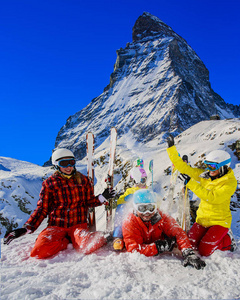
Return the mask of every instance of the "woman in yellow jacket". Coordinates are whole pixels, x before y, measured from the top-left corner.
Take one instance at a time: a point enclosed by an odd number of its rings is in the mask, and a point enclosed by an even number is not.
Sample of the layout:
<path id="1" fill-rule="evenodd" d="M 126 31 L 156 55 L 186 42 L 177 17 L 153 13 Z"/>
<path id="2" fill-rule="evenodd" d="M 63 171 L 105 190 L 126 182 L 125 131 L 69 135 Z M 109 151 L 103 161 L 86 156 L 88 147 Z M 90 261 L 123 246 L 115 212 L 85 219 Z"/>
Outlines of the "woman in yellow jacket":
<path id="1" fill-rule="evenodd" d="M 208 154 L 204 162 L 207 168 L 207 171 L 199 168 L 193 168 L 185 163 L 179 156 L 178 152 L 174 144 L 174 139 L 172 135 L 167 138 L 168 146 L 167 152 L 171 161 L 187 181 L 187 187 L 201 199 L 199 207 L 197 211 L 197 216 L 196 221 L 193 225 L 188 234 L 192 246 L 196 248 L 202 256 L 208 256 L 218 249 L 223 251 L 227 250 L 234 251 L 236 248 L 236 242 L 235 242 L 230 228 L 231 226 L 232 217 L 230 209 L 230 200 L 236 189 L 237 185 L 237 181 L 231 168 L 230 167 L 231 158 L 229 154 L 222 150 L 213 151 Z"/>

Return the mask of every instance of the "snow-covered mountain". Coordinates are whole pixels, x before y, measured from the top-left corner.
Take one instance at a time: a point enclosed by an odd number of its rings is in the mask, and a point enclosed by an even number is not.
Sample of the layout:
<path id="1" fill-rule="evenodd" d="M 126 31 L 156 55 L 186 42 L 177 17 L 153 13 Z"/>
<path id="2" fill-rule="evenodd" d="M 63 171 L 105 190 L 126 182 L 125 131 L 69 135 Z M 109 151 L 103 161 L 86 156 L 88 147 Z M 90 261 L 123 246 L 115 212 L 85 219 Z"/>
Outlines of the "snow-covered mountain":
<path id="1" fill-rule="evenodd" d="M 189 267 L 185 268 L 181 265 L 181 258 L 177 255 L 164 255 L 153 257 L 146 257 L 137 253 L 113 253 L 110 244 L 91 255 L 86 256 L 76 252 L 70 244 L 67 250 L 60 253 L 52 259 L 40 260 L 29 258 L 29 254 L 39 233 L 47 226 L 45 220 L 34 234 L 24 236 L 14 241 L 8 246 L 1 244 L 1 299 L 57 299 L 61 300 L 70 299 L 240 299 L 239 281 L 240 275 L 240 163 L 235 154 L 234 145 L 239 138 L 240 126 L 240 119 L 203 121 L 194 125 L 175 138 L 176 146 L 181 155 L 188 154 L 191 165 L 201 164 L 207 152 L 216 149 L 222 149 L 228 151 L 233 159 L 231 164 L 238 182 L 238 189 L 232 198 L 231 205 L 233 218 L 232 225 L 233 233 L 239 247 L 236 252 L 225 252 L 217 251 L 211 256 L 205 259 L 207 265 L 205 269 L 200 271 Z M 1 205 L 0 210 L 1 217 L 6 217 L 21 226 L 28 218 L 29 214 L 18 209 L 18 205 L 21 199 L 26 199 L 30 202 L 24 206 L 31 211 L 36 205 L 42 179 L 50 175 L 53 169 L 39 166 L 7 158 L 0 157 L 0 201 Z M 148 184 L 152 183 L 148 169 L 149 160 L 154 159 L 154 189 L 159 195 L 161 209 L 165 210 L 170 177 L 168 173 L 171 163 L 166 152 L 166 144 L 159 145 L 157 137 L 147 144 L 134 141 L 131 131 L 127 135 L 120 137 L 117 143 L 117 152 L 114 181 L 115 189 L 121 192 L 129 178 L 129 171 L 138 157 L 143 157 L 145 168 L 149 176 Z M 100 146 L 95 149 L 95 188 L 96 194 L 102 192 L 108 167 L 109 137 Z M 97 230 L 104 230 L 106 225 L 104 208 L 100 207 L 97 211 Z M 77 162 L 77 169 L 86 174 L 87 160 L 83 158 Z M 2 228 L 3 234 L 6 228 Z"/>
<path id="2" fill-rule="evenodd" d="M 113 72 L 110 77 L 110 83 L 101 95 L 92 100 L 90 104 L 80 111 L 69 117 L 66 123 L 59 132 L 54 147 L 66 147 L 71 149 L 79 159 L 84 158 L 86 151 L 86 133 L 90 131 L 94 132 L 97 147 L 105 140 L 109 133 L 109 129 L 113 126 L 117 128 L 119 137 L 130 135 L 135 141 L 145 143 L 157 138 L 159 143 L 163 142 L 166 132 L 172 132 L 176 135 L 202 120 L 209 120 L 210 116 L 218 114 L 221 119 L 240 117 L 240 107 L 227 104 L 221 97 L 212 90 L 209 80 L 209 73 L 204 64 L 192 48 L 188 45 L 186 41 L 158 18 L 148 13 L 144 13 L 137 20 L 133 28 L 133 41 L 127 44 L 125 48 L 117 50 L 117 57 Z"/>

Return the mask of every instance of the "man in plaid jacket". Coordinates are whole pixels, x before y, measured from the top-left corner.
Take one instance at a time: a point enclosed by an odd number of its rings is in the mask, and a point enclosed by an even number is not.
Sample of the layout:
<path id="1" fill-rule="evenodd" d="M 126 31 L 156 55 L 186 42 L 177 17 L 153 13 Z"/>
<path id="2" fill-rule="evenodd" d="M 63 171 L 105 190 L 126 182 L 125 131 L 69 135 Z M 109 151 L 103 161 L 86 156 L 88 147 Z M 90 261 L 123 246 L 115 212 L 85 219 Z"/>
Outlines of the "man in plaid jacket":
<path id="1" fill-rule="evenodd" d="M 74 248 L 79 251 L 85 254 L 89 254 L 101 247 L 107 242 L 107 236 L 100 232 L 89 232 L 87 222 L 88 208 L 99 206 L 107 202 L 107 200 L 113 197 L 115 192 L 112 190 L 107 189 L 100 195 L 94 197 L 93 187 L 88 178 L 79 172 L 76 171 L 74 154 L 68 149 L 62 148 L 56 150 L 52 156 L 52 162 L 57 171 L 43 182 L 37 207 L 23 227 L 9 232 L 5 236 L 4 243 L 9 244 L 12 240 L 25 234 L 34 232 L 39 226 L 44 219 L 48 216 L 48 226 L 40 233 L 32 250 L 30 256 L 43 259 L 50 257 L 67 248 L 68 244 L 72 242 Z"/>

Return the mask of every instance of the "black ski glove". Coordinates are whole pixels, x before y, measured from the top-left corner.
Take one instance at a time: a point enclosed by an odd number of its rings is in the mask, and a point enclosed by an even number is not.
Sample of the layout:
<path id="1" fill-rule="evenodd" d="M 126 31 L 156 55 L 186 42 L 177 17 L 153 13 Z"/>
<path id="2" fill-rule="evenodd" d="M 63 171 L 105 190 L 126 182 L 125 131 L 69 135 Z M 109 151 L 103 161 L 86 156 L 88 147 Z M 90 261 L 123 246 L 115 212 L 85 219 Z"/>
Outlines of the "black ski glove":
<path id="1" fill-rule="evenodd" d="M 107 200 L 113 198 L 114 198 L 115 194 L 116 194 L 115 190 L 108 188 L 106 188 L 102 194 L 103 197 Z"/>
<path id="2" fill-rule="evenodd" d="M 173 250 L 174 247 L 176 242 L 176 238 L 174 237 L 172 238 L 167 238 L 163 240 L 157 240 L 154 242 L 156 245 L 158 252 L 158 254 L 165 252 L 169 252 Z"/>
<path id="3" fill-rule="evenodd" d="M 184 181 L 185 186 L 190 180 L 192 178 L 186 174 L 184 174 L 180 173 L 179 178 L 183 181 Z"/>
<path id="4" fill-rule="evenodd" d="M 170 148 L 171 147 L 174 145 L 174 136 L 170 134 L 167 138 L 168 147 Z"/>
<path id="5" fill-rule="evenodd" d="M 203 269 L 206 265 L 206 263 L 199 257 L 198 257 L 192 249 L 185 249 L 182 253 L 184 258 L 183 265 L 185 267 L 189 265 L 194 267 L 198 270 Z"/>
<path id="6" fill-rule="evenodd" d="M 27 233 L 27 229 L 25 228 L 20 228 L 15 230 L 9 231 L 7 232 L 4 237 L 4 244 L 7 244 L 8 245 L 12 240 L 17 238 L 21 236 L 26 234 Z"/>

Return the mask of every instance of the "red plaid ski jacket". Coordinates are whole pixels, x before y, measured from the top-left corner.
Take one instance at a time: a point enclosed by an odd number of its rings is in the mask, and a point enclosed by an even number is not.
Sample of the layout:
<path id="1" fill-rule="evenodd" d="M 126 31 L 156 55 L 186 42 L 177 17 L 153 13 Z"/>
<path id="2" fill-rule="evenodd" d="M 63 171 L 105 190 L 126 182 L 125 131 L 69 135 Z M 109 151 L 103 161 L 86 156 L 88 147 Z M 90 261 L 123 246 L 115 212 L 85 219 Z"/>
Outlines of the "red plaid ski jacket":
<path id="1" fill-rule="evenodd" d="M 37 204 L 37 207 L 25 224 L 25 227 L 33 231 L 37 229 L 43 220 L 48 216 L 48 226 L 55 226 L 67 228 L 79 224 L 87 224 L 88 207 L 94 207 L 102 205 L 97 196 L 94 196 L 93 187 L 88 178 L 80 173 L 78 172 L 69 179 L 62 176 L 59 172 L 56 172 L 42 183 L 42 188 L 40 192 L 40 198 Z"/>

